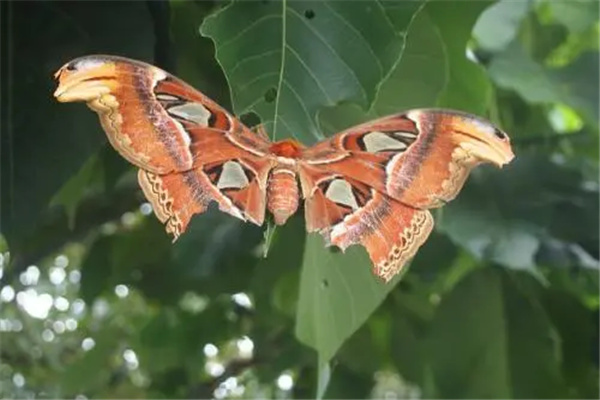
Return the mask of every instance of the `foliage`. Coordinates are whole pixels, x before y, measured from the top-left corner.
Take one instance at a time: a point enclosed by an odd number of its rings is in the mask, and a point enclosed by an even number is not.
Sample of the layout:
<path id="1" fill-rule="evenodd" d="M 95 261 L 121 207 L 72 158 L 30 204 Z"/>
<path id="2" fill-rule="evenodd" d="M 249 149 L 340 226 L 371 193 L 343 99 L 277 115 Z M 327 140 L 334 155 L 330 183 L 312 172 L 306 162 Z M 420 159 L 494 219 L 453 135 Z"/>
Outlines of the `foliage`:
<path id="1" fill-rule="evenodd" d="M 0 289 L 2 339 L 0 373 L 2 397 L 181 398 L 185 397 L 378 398 L 386 396 L 436 398 L 598 398 L 599 139 L 598 106 L 598 3 L 594 1 L 535 1 L 323 2 L 278 1 L 172 2 L 77 2 L 1 3 L 2 35 L 14 51 L 3 55 L 2 98 Z M 175 73 L 250 122 L 261 119 L 272 137 L 295 137 L 308 144 L 341 129 L 373 117 L 416 107 L 453 107 L 486 116 L 510 133 L 517 158 L 505 169 L 477 168 L 457 199 L 435 213 L 437 228 L 402 276 L 385 286 L 371 275 L 365 250 L 353 246 L 345 252 L 324 248 L 321 236 L 305 234 L 302 214 L 281 228 L 249 226 L 214 209 L 194 218 L 188 232 L 173 245 L 141 196 L 133 171 L 108 145 L 95 116 L 82 107 L 54 103 L 52 73 L 70 58 L 91 53 L 114 53 L 151 62 Z"/>

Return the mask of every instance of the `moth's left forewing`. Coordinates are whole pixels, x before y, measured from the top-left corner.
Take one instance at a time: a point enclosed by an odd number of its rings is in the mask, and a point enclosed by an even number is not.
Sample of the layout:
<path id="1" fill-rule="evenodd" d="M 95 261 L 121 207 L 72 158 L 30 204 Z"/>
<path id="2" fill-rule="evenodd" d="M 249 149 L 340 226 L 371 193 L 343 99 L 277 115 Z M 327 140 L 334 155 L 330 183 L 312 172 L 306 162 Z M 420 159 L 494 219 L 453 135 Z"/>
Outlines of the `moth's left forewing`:
<path id="1" fill-rule="evenodd" d="M 438 207 L 455 198 L 467 179 L 472 169 L 481 163 L 491 163 L 501 166 L 511 161 L 514 156 L 508 136 L 494 127 L 488 122 L 474 116 L 454 111 L 434 110 L 414 110 L 406 113 L 406 117 L 415 122 L 417 134 L 415 142 L 402 156 L 391 160 L 386 167 L 386 192 L 395 199 L 417 208 L 427 208 Z"/>
<path id="2" fill-rule="evenodd" d="M 165 72 L 153 66 L 136 61 L 112 56 L 87 56 L 72 61 L 61 68 L 55 75 L 59 84 L 54 94 L 57 99 L 62 102 L 85 101 L 90 108 L 98 113 L 101 124 L 112 146 L 125 158 L 136 166 L 157 173 L 165 173 L 187 170 L 192 166 L 192 155 L 189 149 L 189 137 L 179 127 L 160 103 L 154 91 L 161 82 L 176 79 Z M 193 92 L 182 85 L 188 91 L 187 95 L 193 97 Z"/>
<path id="3" fill-rule="evenodd" d="M 100 55 L 82 57 L 65 64 L 57 73 L 58 86 L 54 96 L 61 102 L 82 101 L 99 114 L 101 122 L 110 142 L 120 154 L 140 169 L 138 180 L 147 198 L 152 204 L 158 218 L 166 225 L 166 229 L 176 237 L 184 231 L 193 215 L 205 211 L 210 201 L 215 201 L 221 210 L 239 218 L 259 225 L 263 223 L 265 212 L 267 179 L 273 164 L 272 159 L 266 157 L 270 143 L 264 136 L 257 135 L 212 100 L 183 81 L 154 66 L 121 57 Z"/>
<path id="4" fill-rule="evenodd" d="M 268 140 L 253 133 L 237 119 L 212 100 L 183 81 L 156 67 L 139 61 L 113 56 L 98 55 L 81 57 L 66 64 L 55 74 L 59 84 L 54 94 L 58 101 L 65 102 L 83 101 L 99 115 L 101 123 L 110 142 L 121 155 L 138 167 L 159 174 L 187 171 L 200 164 L 215 161 L 201 158 L 205 155 L 225 158 L 252 149 L 259 153 L 268 147 Z"/>

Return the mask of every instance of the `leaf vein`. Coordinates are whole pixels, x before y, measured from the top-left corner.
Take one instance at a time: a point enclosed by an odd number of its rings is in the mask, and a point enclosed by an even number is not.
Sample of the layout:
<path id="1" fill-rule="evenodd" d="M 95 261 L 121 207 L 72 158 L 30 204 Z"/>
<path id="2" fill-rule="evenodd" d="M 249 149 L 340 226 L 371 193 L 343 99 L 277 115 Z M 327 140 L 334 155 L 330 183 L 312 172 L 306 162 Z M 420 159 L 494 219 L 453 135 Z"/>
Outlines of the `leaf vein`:
<path id="1" fill-rule="evenodd" d="M 329 44 L 319 33 L 316 29 L 306 22 L 304 18 L 296 11 L 293 9 L 291 9 L 291 13 L 301 20 L 302 22 L 325 46 L 346 68 L 350 73 L 353 79 L 357 84 L 366 100 L 368 97 L 366 93 L 366 90 L 356 75 L 353 69 L 349 65 Z"/>
<path id="2" fill-rule="evenodd" d="M 269 19 L 273 18 L 277 18 L 280 16 L 276 14 L 268 14 L 258 19 L 240 31 L 233 37 L 227 41 L 223 42 L 220 46 L 220 50 L 230 45 L 235 42 L 240 38 L 244 36 L 245 33 L 254 28 L 258 25 Z"/>
<path id="3" fill-rule="evenodd" d="M 242 65 L 250 61 L 264 57 L 270 55 L 279 51 L 281 51 L 277 49 L 266 51 L 265 52 L 247 57 L 237 62 L 234 66 L 230 71 L 228 74 L 233 75 L 236 70 Z"/>
<path id="4" fill-rule="evenodd" d="M 340 20 L 352 31 L 353 31 L 360 40 L 364 43 L 366 47 L 372 55 L 378 67 L 380 77 L 383 76 L 383 67 L 379 58 L 370 44 L 360 31 L 359 31 L 353 26 L 340 14 L 326 2 L 324 2 L 323 5 L 330 9 L 331 12 Z"/>
<path id="5" fill-rule="evenodd" d="M 297 58 L 300 63 L 315 82 L 321 91 L 322 91 L 326 98 L 329 103 L 333 103 L 330 97 L 321 83 L 318 79 L 306 64 L 301 58 L 299 54 L 290 46 L 286 44 L 286 48 Z"/>

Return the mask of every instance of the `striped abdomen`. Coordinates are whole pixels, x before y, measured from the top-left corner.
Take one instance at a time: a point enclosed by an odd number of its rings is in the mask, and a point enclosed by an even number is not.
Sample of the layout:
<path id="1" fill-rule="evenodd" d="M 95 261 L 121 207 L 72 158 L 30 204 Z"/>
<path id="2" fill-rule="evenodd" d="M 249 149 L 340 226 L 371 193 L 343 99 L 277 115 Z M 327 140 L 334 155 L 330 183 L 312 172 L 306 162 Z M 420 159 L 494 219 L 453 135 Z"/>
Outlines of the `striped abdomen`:
<path id="1" fill-rule="evenodd" d="M 268 184 L 267 195 L 267 209 L 273 214 L 275 222 L 278 226 L 284 224 L 288 218 L 296 212 L 299 204 L 299 190 L 295 172 L 289 169 L 282 167 L 276 167 L 271 173 Z"/>

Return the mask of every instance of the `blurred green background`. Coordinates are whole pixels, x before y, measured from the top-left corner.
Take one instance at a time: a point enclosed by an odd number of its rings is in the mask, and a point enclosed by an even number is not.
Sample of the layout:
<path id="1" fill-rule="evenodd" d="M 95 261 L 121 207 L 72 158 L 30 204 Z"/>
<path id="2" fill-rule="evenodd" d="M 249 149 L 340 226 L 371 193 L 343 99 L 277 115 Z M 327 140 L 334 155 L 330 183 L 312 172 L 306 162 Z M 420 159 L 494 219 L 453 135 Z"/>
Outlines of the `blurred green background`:
<path id="1" fill-rule="evenodd" d="M 0 395 L 4 398 L 464 398 L 598 398 L 599 215 L 598 2 L 569 0 L 304 2 L 267 0 L 260 1 L 0 2 L 1 78 Z M 308 144 L 360 121 L 414 107 L 451 107 L 487 117 L 510 134 L 517 158 L 506 168 L 478 167 L 457 199 L 435 213 L 436 229 L 404 274 L 386 287 L 372 276 L 365 250 L 355 246 L 345 253 L 324 248 L 321 236 L 305 235 L 302 213 L 277 230 L 247 225 L 214 209 L 194 219 L 187 233 L 173 245 L 142 196 L 135 179 L 135 171 L 110 148 L 95 115 L 82 105 L 63 105 L 53 101 L 53 72 L 74 57 L 96 53 L 117 54 L 150 62 L 183 78 L 251 124 L 260 118 L 274 138 L 295 137 Z"/>

